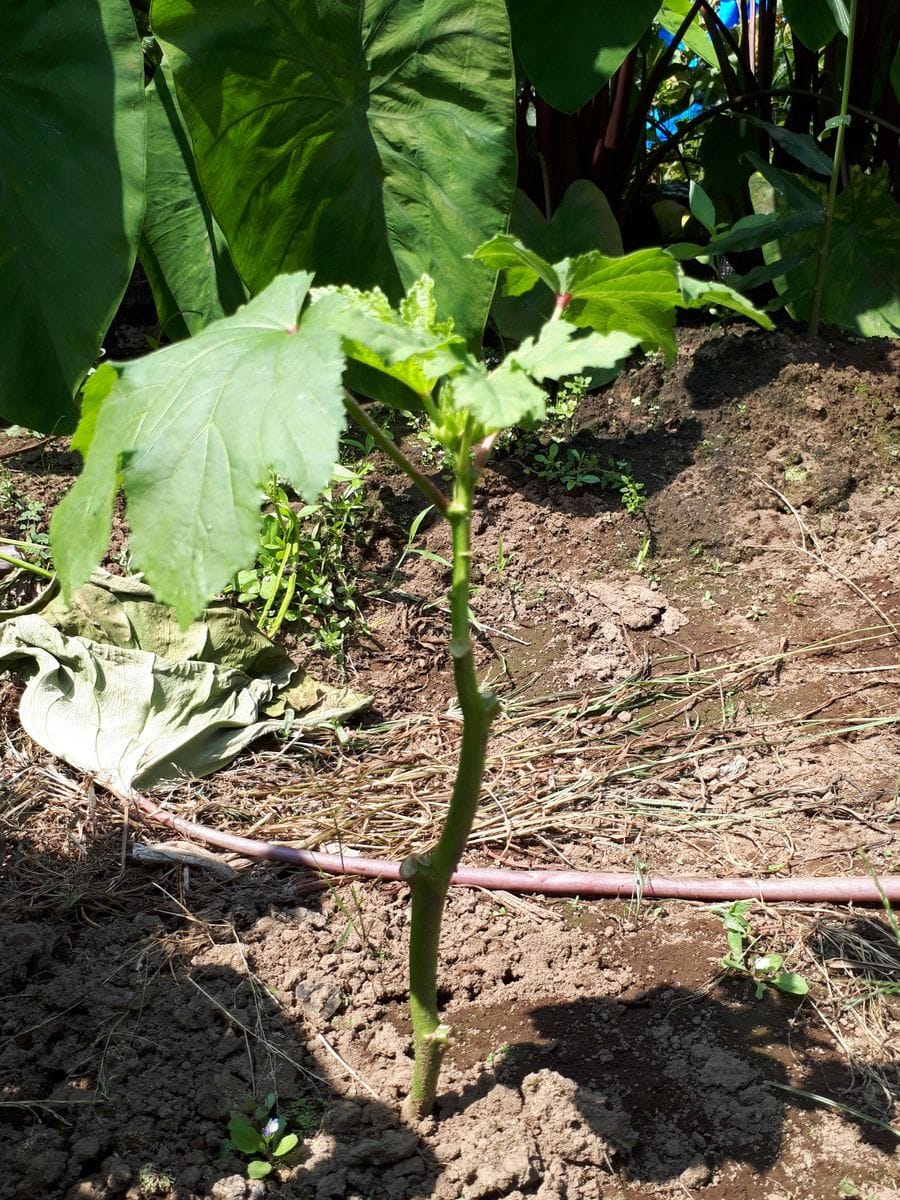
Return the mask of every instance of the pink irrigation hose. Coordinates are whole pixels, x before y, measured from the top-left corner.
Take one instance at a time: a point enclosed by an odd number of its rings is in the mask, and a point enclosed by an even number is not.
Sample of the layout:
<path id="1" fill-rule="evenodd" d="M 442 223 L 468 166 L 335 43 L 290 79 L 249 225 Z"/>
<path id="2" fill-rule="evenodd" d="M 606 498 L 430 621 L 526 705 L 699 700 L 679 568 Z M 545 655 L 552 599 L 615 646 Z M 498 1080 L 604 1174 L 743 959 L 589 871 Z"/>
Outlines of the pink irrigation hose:
<path id="1" fill-rule="evenodd" d="M 649 875 L 641 879 L 641 894 L 645 897 L 702 901 L 723 901 L 741 899 L 819 903 L 849 903 L 876 904 L 885 899 L 893 903 L 900 902 L 900 876 L 860 877 L 797 877 L 781 879 L 665 877 Z M 327 873 L 400 881 L 400 863 L 347 855 L 318 853 L 222 832 L 180 817 L 164 809 L 148 798 L 137 794 L 132 798 L 141 812 L 151 820 L 206 843 L 247 857 L 268 860 Z M 630 898 L 635 894 L 635 877 L 633 873 L 475 868 L 460 868 L 451 879 L 455 885 L 512 892 Z"/>

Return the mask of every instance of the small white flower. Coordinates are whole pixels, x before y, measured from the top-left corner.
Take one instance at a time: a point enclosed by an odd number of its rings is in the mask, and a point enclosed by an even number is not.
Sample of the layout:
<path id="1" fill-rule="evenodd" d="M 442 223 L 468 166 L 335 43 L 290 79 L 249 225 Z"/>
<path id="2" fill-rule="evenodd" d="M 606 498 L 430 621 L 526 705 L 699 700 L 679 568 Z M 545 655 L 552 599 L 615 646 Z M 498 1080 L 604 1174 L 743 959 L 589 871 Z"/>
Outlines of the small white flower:
<path id="1" fill-rule="evenodd" d="M 265 1138 L 269 1138 L 273 1136 L 278 1132 L 279 1126 L 279 1120 L 273 1116 L 266 1123 L 262 1130 L 262 1136 Z"/>

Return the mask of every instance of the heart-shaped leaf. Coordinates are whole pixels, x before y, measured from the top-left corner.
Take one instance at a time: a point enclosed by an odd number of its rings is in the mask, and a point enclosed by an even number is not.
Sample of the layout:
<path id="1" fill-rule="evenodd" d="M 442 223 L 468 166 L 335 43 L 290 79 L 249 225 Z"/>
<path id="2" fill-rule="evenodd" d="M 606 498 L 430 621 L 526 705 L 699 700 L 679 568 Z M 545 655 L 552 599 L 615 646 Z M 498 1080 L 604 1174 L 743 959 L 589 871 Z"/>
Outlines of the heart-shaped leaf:
<path id="1" fill-rule="evenodd" d="M 380 285 L 393 301 L 423 272 L 436 279 L 439 305 L 467 338 L 481 335 L 493 289 L 493 278 L 463 256 L 507 223 L 515 172 L 515 84 L 505 0 L 439 0 L 293 0 L 248 5 L 247 0 L 153 0 L 153 26 L 171 65 L 204 189 L 246 283 L 257 291 L 282 270 L 313 269 L 320 284 Z"/>
<path id="2" fill-rule="evenodd" d="M 543 98 L 554 107 L 565 112 L 572 112 L 590 100 L 611 77 L 647 29 L 660 7 L 658 0 L 567 0 L 509 0 L 515 50 L 529 79 Z"/>

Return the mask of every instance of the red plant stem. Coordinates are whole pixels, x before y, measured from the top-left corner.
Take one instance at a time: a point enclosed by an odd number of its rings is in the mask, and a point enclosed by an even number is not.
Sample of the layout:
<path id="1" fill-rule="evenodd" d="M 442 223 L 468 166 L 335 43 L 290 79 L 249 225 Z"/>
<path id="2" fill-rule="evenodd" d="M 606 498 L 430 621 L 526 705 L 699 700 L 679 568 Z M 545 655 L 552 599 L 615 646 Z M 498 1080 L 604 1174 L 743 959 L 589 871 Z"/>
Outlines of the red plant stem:
<path id="1" fill-rule="evenodd" d="M 900 876 L 858 877 L 832 876 L 752 879 L 737 877 L 715 878 L 647 875 L 637 880 L 633 873 L 485 868 L 460 868 L 451 876 L 451 884 L 492 890 L 553 895 L 632 898 L 638 889 L 644 898 L 679 899 L 708 902 L 747 899 L 776 902 L 881 904 L 883 899 L 893 903 L 900 903 Z M 146 817 L 173 830 L 246 857 L 267 860 L 323 873 L 400 881 L 400 862 L 302 850 L 281 844 L 265 842 L 219 831 L 175 815 L 145 796 L 135 794 L 129 797 Z"/>

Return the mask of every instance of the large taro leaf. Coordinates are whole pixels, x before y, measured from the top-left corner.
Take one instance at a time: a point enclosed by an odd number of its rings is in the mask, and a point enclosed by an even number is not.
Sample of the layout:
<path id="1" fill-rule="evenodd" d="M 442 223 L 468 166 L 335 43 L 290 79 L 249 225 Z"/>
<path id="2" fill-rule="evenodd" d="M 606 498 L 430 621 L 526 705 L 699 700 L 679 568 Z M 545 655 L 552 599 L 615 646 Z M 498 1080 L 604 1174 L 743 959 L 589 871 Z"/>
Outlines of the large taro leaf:
<path id="1" fill-rule="evenodd" d="M 91 379 L 85 393 L 85 469 L 54 515 L 51 532 L 55 560 L 67 594 L 86 580 L 107 549 L 114 500 L 121 479 L 126 491 L 133 557 L 161 602 L 170 604 L 185 623 L 240 569 L 252 560 L 258 539 L 263 484 L 271 468 L 287 479 L 311 501 L 331 477 L 343 421 L 341 381 L 344 360 L 332 310 L 341 298 L 325 296 L 300 315 L 312 277 L 305 273 L 282 277 L 234 315 L 209 325 L 195 337 L 129 363 L 104 365 Z"/>
<path id="2" fill-rule="evenodd" d="M 480 337 L 494 285 L 490 274 L 463 258 L 481 241 L 506 225 L 514 179 L 514 74 L 504 0 L 282 0 L 154 0 L 152 24 L 172 67 L 205 193 L 227 237 L 238 268 L 253 291 L 265 286 L 279 270 L 314 269 L 318 282 L 382 287 L 394 301 L 423 272 L 435 278 L 439 305 L 468 339 Z"/>
<path id="3" fill-rule="evenodd" d="M 147 204 L 140 246 L 140 259 L 153 290 L 157 311 L 165 334 L 172 340 L 196 333 L 213 320 L 229 314 L 247 299 L 224 237 L 213 218 L 197 180 L 191 145 L 177 102 L 167 62 L 162 61 L 147 89 Z"/>
<path id="4" fill-rule="evenodd" d="M 890 196 L 887 168 L 868 176 L 859 167 L 852 167 L 848 184 L 836 199 L 820 315 L 822 321 L 862 335 L 896 337 L 900 331 L 900 208 Z M 794 264 L 773 281 L 780 295 L 789 299 L 789 312 L 801 322 L 809 319 L 821 232 L 821 222 L 811 229 L 787 233 L 762 247 L 768 265 L 783 261 Z M 792 212 L 790 199 L 800 181 L 786 172 L 774 173 L 770 167 L 768 179 L 759 174 L 750 179 L 751 200 L 757 213 L 789 216 Z M 823 218 L 827 187 L 805 179 L 803 187 L 817 196 Z M 794 186 L 780 189 L 776 186 L 782 178 Z"/>
<path id="5" fill-rule="evenodd" d="M 102 339 L 126 287 L 134 261 L 143 210 L 145 120 L 141 48 L 127 0 L 0 0 L 0 311 L 4 315 L 0 353 L 0 415 L 45 432 L 71 430 L 77 417 L 72 398 L 98 353 Z"/>
<path id="6" fill-rule="evenodd" d="M 792 33 L 804 46 L 814 51 L 822 50 L 834 37 L 839 30 L 829 5 L 822 0 L 783 0 L 784 15 L 791 28 Z"/>
<path id="7" fill-rule="evenodd" d="M 545 101 L 562 112 L 571 112 L 581 107 L 605 85 L 647 29 L 660 7 L 660 0 L 539 0 L 508 0 L 514 47 L 528 78 Z"/>

